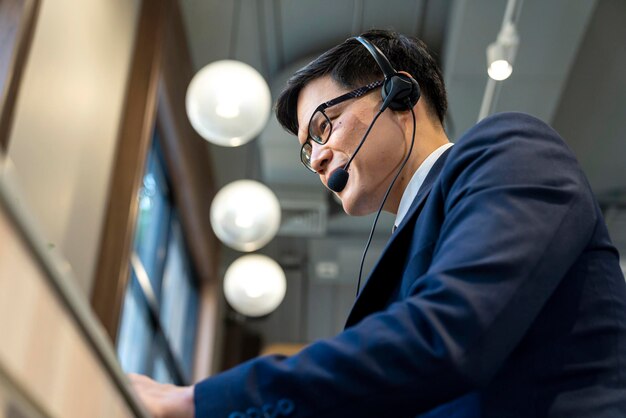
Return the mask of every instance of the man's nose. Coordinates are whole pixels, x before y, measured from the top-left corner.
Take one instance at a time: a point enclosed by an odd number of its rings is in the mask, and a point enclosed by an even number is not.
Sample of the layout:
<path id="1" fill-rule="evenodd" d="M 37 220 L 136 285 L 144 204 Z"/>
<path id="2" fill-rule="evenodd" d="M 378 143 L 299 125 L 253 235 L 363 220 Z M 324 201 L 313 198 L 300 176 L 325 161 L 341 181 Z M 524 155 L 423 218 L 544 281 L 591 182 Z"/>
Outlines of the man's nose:
<path id="1" fill-rule="evenodd" d="M 325 145 L 320 145 L 314 142 L 312 143 L 311 160 L 311 166 L 316 172 L 321 173 L 325 170 L 332 159 L 332 150 Z"/>

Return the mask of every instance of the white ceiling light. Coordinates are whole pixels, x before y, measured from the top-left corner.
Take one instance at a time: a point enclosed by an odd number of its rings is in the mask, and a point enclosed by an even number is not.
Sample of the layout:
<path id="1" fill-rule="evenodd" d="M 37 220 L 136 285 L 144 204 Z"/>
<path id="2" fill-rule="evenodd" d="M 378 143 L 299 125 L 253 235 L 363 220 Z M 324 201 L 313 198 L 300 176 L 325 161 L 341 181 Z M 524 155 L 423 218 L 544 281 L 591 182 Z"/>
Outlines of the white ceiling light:
<path id="1" fill-rule="evenodd" d="M 225 273 L 224 286 L 225 297 L 230 305 L 238 312 L 246 316 L 255 317 L 266 315 L 275 310 L 283 300 L 286 292 L 286 278 L 283 270 L 276 262 L 267 256 L 255 254 L 241 257 L 231 264 Z"/>
<path id="2" fill-rule="evenodd" d="M 494 111 L 498 97 L 501 83 L 495 83 L 506 79 L 512 74 L 513 68 L 513 64 L 519 43 L 519 37 L 515 26 L 519 19 L 523 0 L 508 0 L 503 18 L 501 29 L 495 42 L 489 45 L 486 50 L 487 58 L 488 78 L 479 113 L 478 121 L 480 121 L 489 115 Z"/>
<path id="3" fill-rule="evenodd" d="M 512 72 L 512 65 L 508 61 L 504 60 L 495 60 L 490 64 L 488 71 L 489 76 L 495 80 L 498 81 L 504 80 L 510 76 Z"/>
<path id="4" fill-rule="evenodd" d="M 488 73 L 491 78 L 497 81 L 505 80 L 510 76 L 513 70 L 513 63 L 519 42 L 519 38 L 516 31 L 515 26 L 512 22 L 505 22 L 500 32 L 496 41 L 488 46 L 487 51 Z"/>
<path id="5" fill-rule="evenodd" d="M 248 252 L 257 250 L 269 242 L 276 234 L 280 226 L 281 212 L 279 201 L 274 193 L 266 186 L 258 182 L 250 180 L 240 180 L 231 183 L 222 188 L 216 195 L 212 203 L 210 213 L 211 224 L 216 235 L 223 243 L 237 250 Z"/>
<path id="6" fill-rule="evenodd" d="M 218 145 L 233 147 L 247 143 L 259 134 L 267 122 L 271 109 L 271 97 L 269 88 L 264 78 L 252 67 L 242 62 L 231 60 L 222 60 L 210 64 L 201 69 L 193 78 L 188 87 L 186 97 L 186 109 L 189 120 L 196 131 L 205 139 Z"/>

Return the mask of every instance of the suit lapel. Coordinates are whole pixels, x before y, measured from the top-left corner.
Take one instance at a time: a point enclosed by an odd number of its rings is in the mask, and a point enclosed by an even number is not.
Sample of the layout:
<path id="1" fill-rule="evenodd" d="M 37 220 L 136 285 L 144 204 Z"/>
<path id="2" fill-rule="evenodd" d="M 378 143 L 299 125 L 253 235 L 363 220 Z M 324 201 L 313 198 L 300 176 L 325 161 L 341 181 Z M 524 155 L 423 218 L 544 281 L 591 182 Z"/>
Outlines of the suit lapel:
<path id="1" fill-rule="evenodd" d="M 420 188 L 407 214 L 389 240 L 381 256 L 370 274 L 351 311 L 346 322 L 345 329 L 355 324 L 368 314 L 385 308 L 394 289 L 400 282 L 406 254 L 411 244 L 410 240 L 415 223 L 415 219 L 420 213 L 436 179 L 438 178 L 450 151 L 449 147 L 439 158 L 432 167 Z"/>

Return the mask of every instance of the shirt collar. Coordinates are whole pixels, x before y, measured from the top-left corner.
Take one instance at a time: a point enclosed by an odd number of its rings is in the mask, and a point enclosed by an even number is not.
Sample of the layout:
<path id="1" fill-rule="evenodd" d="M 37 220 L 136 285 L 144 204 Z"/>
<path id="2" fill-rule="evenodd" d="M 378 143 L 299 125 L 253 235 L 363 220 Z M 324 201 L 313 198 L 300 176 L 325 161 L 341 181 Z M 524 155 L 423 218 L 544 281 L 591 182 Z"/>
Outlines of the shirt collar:
<path id="1" fill-rule="evenodd" d="M 424 181 L 434 164 L 445 151 L 454 144 L 450 142 L 441 146 L 432 152 L 422 163 L 415 172 L 403 193 L 399 206 L 393 229 L 394 231 L 404 218 Z"/>

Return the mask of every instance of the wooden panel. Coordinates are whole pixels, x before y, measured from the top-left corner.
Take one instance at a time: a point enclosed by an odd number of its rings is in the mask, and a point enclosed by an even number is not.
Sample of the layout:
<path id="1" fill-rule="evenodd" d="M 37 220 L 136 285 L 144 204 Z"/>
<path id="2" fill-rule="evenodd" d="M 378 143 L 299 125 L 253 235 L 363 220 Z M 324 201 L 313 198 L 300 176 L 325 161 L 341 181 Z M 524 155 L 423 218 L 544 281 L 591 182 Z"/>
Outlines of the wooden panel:
<path id="1" fill-rule="evenodd" d="M 302 349 L 306 347 L 306 344 L 288 343 L 276 343 L 267 345 L 262 349 L 259 355 L 261 356 L 270 355 L 281 355 L 290 356 L 299 353 Z"/>
<path id="2" fill-rule="evenodd" d="M 211 283 L 205 282 L 200 284 L 199 294 L 200 300 L 197 325 L 195 353 L 195 357 L 192 380 L 196 382 L 218 371 L 218 359 L 221 354 L 219 347 L 219 332 L 218 328 L 221 323 L 220 311 L 222 300 L 220 287 L 222 281 L 215 281 Z"/>
<path id="3" fill-rule="evenodd" d="M 7 151 L 11 125 L 20 79 L 25 66 L 29 48 L 32 40 L 40 0 L 0 0 L 0 154 Z"/>
<path id="4" fill-rule="evenodd" d="M 42 411 L 41 407 L 31 400 L 27 393 L 23 388 L 19 388 L 6 374 L 0 366 L 0 418 L 49 418 L 49 416 Z"/>
<path id="5" fill-rule="evenodd" d="M 159 93 L 158 122 L 167 168 L 171 178 L 174 201 L 181 214 L 181 223 L 195 269 L 200 279 L 199 289 L 200 305 L 196 338 L 196 360 L 194 366 L 194 381 L 202 378 L 216 370 L 215 358 L 217 353 L 214 351 L 219 323 L 220 280 L 217 275 L 219 263 L 219 243 L 210 225 L 209 216 L 211 203 L 216 191 L 207 142 L 199 136 L 192 127 L 187 117 L 185 109 L 185 98 L 187 87 L 194 74 L 178 1 L 171 5 L 168 15 L 163 55 L 163 66 Z"/>
<path id="6" fill-rule="evenodd" d="M 174 199 L 177 207 L 182 214 L 181 221 L 195 267 L 201 279 L 210 282 L 216 281 L 219 245 L 210 225 L 209 216 L 211 203 L 216 191 L 207 142 L 197 134 L 189 122 L 185 108 L 185 98 L 187 87 L 194 74 L 180 11 L 177 3 L 171 7 L 167 24 L 167 34 L 164 46 L 163 68 L 159 96 L 158 119 L 167 167 L 172 180 Z"/>
<path id="7" fill-rule="evenodd" d="M 0 368 L 6 372 L 48 416 L 56 418 L 76 418 L 93 417 L 112 418 L 133 416 L 120 393 L 89 344 L 71 314 L 50 285 L 50 281 L 4 212 L 0 212 L 0 234 L 3 238 L 0 243 L 0 332 L 2 339 L 0 346 Z"/>
<path id="8" fill-rule="evenodd" d="M 138 29 L 120 132 L 113 169 L 108 201 L 92 295 L 92 306 L 113 342 L 116 340 L 123 298 L 129 275 L 129 262 L 137 213 L 138 193 L 143 176 L 145 162 L 155 123 L 157 88 L 161 63 L 166 7 L 170 0 L 143 0 Z"/>

